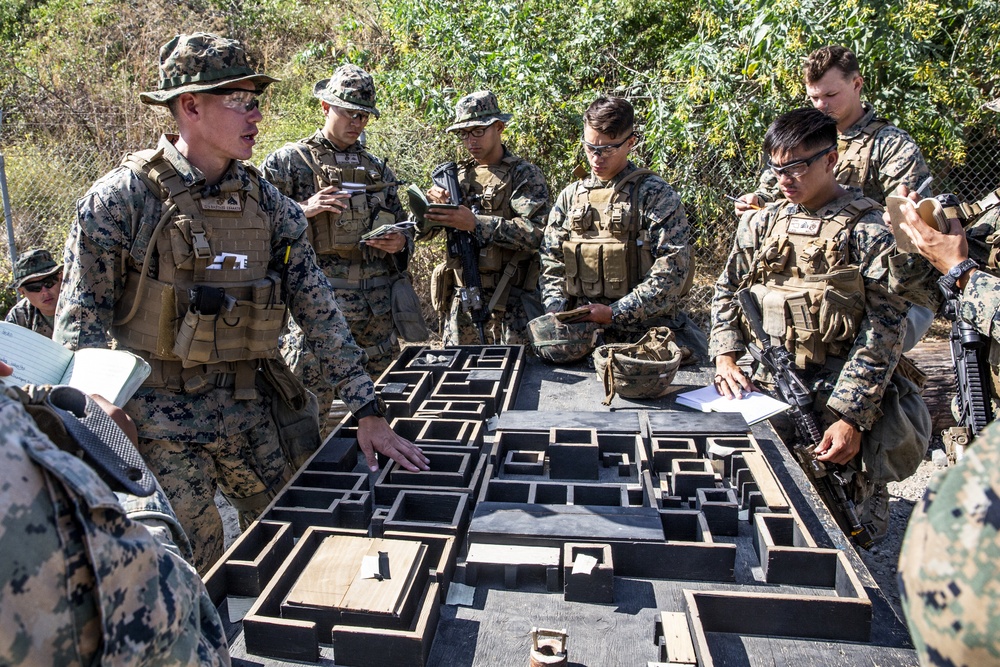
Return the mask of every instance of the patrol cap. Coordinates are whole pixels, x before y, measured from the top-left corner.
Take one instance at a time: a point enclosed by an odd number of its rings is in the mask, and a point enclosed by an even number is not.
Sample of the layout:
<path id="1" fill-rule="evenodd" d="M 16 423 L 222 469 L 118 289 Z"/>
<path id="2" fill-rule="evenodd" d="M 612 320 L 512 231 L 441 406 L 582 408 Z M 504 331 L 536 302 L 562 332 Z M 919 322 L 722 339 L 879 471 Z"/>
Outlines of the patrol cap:
<path id="1" fill-rule="evenodd" d="M 984 104 L 983 107 L 995 112 L 1000 112 L 1000 97 L 993 100 Z"/>
<path id="2" fill-rule="evenodd" d="M 317 81 L 313 89 L 313 95 L 321 100 L 338 107 L 372 114 L 376 118 L 380 118 L 380 113 L 376 106 L 376 94 L 374 82 L 372 76 L 364 70 L 354 64 L 346 64 L 337 68 L 330 78 Z"/>
<path id="3" fill-rule="evenodd" d="M 208 33 L 178 34 L 161 48 L 159 58 L 159 87 L 157 91 L 139 93 L 142 103 L 154 105 L 165 105 L 172 99 L 184 93 L 202 92 L 244 81 L 252 81 L 259 92 L 278 79 L 256 72 L 249 66 L 245 51 L 239 42 Z"/>
<path id="4" fill-rule="evenodd" d="M 63 264 L 56 264 L 48 250 L 42 249 L 31 249 L 20 256 L 15 264 L 14 273 L 14 279 L 11 285 L 12 288 L 17 288 L 26 283 L 48 277 L 62 270 Z"/>
<path id="5" fill-rule="evenodd" d="M 496 96 L 490 91 L 484 90 L 472 93 L 462 98 L 457 102 L 455 110 L 455 123 L 447 128 L 446 132 L 452 132 L 469 127 L 486 126 L 498 121 L 508 123 L 513 115 L 501 113 Z"/>

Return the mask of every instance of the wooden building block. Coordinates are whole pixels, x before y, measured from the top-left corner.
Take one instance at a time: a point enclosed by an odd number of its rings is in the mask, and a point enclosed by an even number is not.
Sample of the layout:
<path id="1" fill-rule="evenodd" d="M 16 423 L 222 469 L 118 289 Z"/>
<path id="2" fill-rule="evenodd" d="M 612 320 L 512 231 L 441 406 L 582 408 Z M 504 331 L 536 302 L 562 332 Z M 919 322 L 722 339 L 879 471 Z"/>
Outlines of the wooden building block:
<path id="1" fill-rule="evenodd" d="M 611 547 L 609 544 L 581 543 L 565 543 L 563 550 L 563 567 L 564 597 L 567 601 L 611 604 L 613 601 L 613 587 L 614 571 Z M 592 558 L 597 561 L 592 568 L 576 567 L 579 556 Z"/>
<path id="2" fill-rule="evenodd" d="M 236 541 L 205 577 L 205 584 L 215 605 L 219 606 L 226 595 L 250 597 L 258 596 L 294 546 L 291 524 L 259 520 L 254 522 Z"/>
<path id="3" fill-rule="evenodd" d="M 506 457 L 503 462 L 503 473 L 506 475 L 525 475 L 540 476 L 544 474 L 545 462 L 544 452 L 538 451 L 512 450 L 507 452 Z"/>
<path id="4" fill-rule="evenodd" d="M 595 429 L 578 429 L 552 428 L 550 435 L 550 441 L 546 452 L 549 464 L 549 475 L 551 479 L 599 479 L 599 449 Z"/>
<path id="5" fill-rule="evenodd" d="M 716 488 L 717 475 L 708 461 L 701 459 L 674 459 L 671 463 L 671 491 L 672 495 L 684 498 L 695 498 L 697 488 Z"/>
<path id="6" fill-rule="evenodd" d="M 768 463 L 759 451 L 748 451 L 743 453 L 743 459 L 750 471 L 763 497 L 764 502 L 772 512 L 784 513 L 789 511 L 789 504 L 783 491 Z"/>
<path id="7" fill-rule="evenodd" d="M 459 536 L 463 535 L 468 519 L 469 497 L 467 493 L 427 492 L 404 490 L 398 494 L 384 521 L 384 530 L 400 530 L 416 532 L 426 532 Z"/>
<path id="8" fill-rule="evenodd" d="M 465 561 L 466 585 L 476 585 L 482 571 L 502 572 L 506 588 L 513 589 L 518 587 L 519 578 L 526 573 L 533 573 L 544 578 L 548 590 L 559 591 L 559 573 L 561 548 L 492 544 L 471 544 Z"/>
<path id="9" fill-rule="evenodd" d="M 671 464 L 674 459 L 698 459 L 702 456 L 697 450 L 694 438 L 668 437 L 655 437 L 650 439 L 652 468 L 655 474 L 668 473 L 672 470 Z"/>
<path id="10" fill-rule="evenodd" d="M 748 451 L 759 451 L 758 445 L 751 433 L 744 436 L 710 436 L 706 438 L 706 455 L 713 460 L 719 460 L 723 462 L 722 474 L 727 477 L 731 474 L 731 462 L 733 454 Z"/>
<path id="11" fill-rule="evenodd" d="M 466 447 L 480 449 L 483 444 L 483 424 L 481 420 L 471 420 L 452 418 L 448 414 L 444 418 L 422 417 L 402 418 L 393 420 L 391 424 L 393 431 L 399 435 L 419 445 Z"/>
<path id="12" fill-rule="evenodd" d="M 734 491 L 730 488 L 718 489 L 708 489 L 702 488 L 696 490 L 696 497 L 695 508 L 704 514 L 707 523 L 713 535 L 737 536 L 739 532 L 739 508 Z"/>
<path id="13" fill-rule="evenodd" d="M 689 629 L 686 615 L 682 612 L 660 612 L 659 629 L 662 638 L 661 651 L 661 660 L 673 664 L 698 665 L 698 659 Z"/>
<path id="14" fill-rule="evenodd" d="M 347 428 L 342 428 L 327 437 L 319 449 L 306 464 L 304 468 L 314 471 L 350 472 L 356 467 L 358 460 L 358 446 L 356 436 L 356 430 L 350 437 L 341 437 L 338 432 L 342 432 L 347 436 Z"/>
<path id="15" fill-rule="evenodd" d="M 433 387 L 433 377 L 430 373 L 423 371 L 399 371 L 382 375 L 376 385 L 376 390 L 386 404 L 386 415 L 387 419 L 411 417 L 429 394 Z"/>

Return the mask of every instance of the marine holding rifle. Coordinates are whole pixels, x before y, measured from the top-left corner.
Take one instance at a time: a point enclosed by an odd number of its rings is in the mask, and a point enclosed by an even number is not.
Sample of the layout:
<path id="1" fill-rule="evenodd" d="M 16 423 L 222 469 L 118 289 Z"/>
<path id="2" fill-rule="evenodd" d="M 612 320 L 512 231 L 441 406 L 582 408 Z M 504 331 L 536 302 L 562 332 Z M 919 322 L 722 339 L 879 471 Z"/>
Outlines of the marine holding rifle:
<path id="1" fill-rule="evenodd" d="M 539 270 L 538 251 L 550 205 L 549 193 L 543 174 L 538 167 L 513 153 L 503 144 L 502 134 L 512 115 L 501 113 L 495 94 L 484 89 L 461 98 L 456 105 L 454 123 L 446 129 L 459 138 L 471 157 L 457 165 L 458 193 L 451 193 L 436 184 L 427 192 L 428 200 L 448 204 L 453 194 L 458 194 L 459 206 L 455 209 L 430 208 L 424 216 L 428 222 L 472 234 L 472 248 L 478 248 L 477 259 L 482 292 L 478 295 L 484 315 L 485 342 L 513 345 L 528 344 L 527 321 L 542 312 L 537 293 Z M 444 268 L 458 287 L 451 298 L 441 299 L 448 311 L 443 338 L 445 345 L 481 344 L 474 314 L 464 307 L 460 292 L 469 283 L 460 258 L 450 256 Z"/>
<path id="2" fill-rule="evenodd" d="M 412 233 L 392 233 L 360 243 L 363 235 L 382 225 L 407 219 L 397 195 L 397 178 L 385 161 L 372 155 L 359 140 L 371 117 L 379 118 L 374 81 L 370 74 L 353 64 L 338 66 L 330 78 L 315 83 L 312 94 L 319 99 L 325 122 L 312 136 L 286 145 L 266 157 L 262 165 L 263 176 L 283 194 L 299 203 L 309 223 L 308 232 L 319 265 L 332 285 L 338 305 L 349 324 L 355 341 L 367 354 L 366 370 L 374 378 L 385 369 L 400 350 L 391 312 L 391 285 L 404 277 L 412 244 Z M 334 390 L 326 380 L 299 327 L 293 325 L 283 338 L 281 354 L 319 399 L 321 423 L 334 398 Z"/>
<path id="3" fill-rule="evenodd" d="M 816 109 L 802 108 L 782 115 L 771 124 L 764 139 L 764 149 L 785 198 L 741 219 L 732 251 L 717 282 L 713 298 L 710 354 L 716 365 L 715 385 L 722 396 L 738 397 L 757 383 L 770 390 L 770 378 L 759 372 L 750 380 L 736 363 L 750 343 L 763 344 L 745 334 L 735 296 L 738 290 L 749 289 L 760 311 L 768 342 L 787 348 L 813 398 L 812 408 L 824 430 L 814 454 L 825 465 L 846 466 L 853 501 L 874 542 L 885 536 L 888 519 L 887 482 L 904 479 L 915 471 L 927 449 L 931 427 L 929 413 L 912 382 L 895 372 L 900 355 L 907 301 L 889 290 L 885 258 L 895 251 L 891 232 L 881 219 L 882 206 L 854 190 L 847 190 L 835 180 L 838 161 L 836 120 Z"/>
<path id="4" fill-rule="evenodd" d="M 650 170 L 639 168 L 628 159 L 637 141 L 633 106 L 623 98 L 598 97 L 585 111 L 582 145 L 590 166 L 590 175 L 567 186 L 558 197 L 550 214 L 541 248 L 541 295 L 546 312 L 552 313 L 585 306 L 591 312 L 581 320 L 603 326 L 606 342 L 636 342 L 653 326 L 668 326 L 675 334 L 678 344 L 687 347 L 696 357 L 705 357 L 706 336 L 678 305 L 690 288 L 694 277 L 690 244 L 691 230 L 683 204 L 671 186 Z"/>

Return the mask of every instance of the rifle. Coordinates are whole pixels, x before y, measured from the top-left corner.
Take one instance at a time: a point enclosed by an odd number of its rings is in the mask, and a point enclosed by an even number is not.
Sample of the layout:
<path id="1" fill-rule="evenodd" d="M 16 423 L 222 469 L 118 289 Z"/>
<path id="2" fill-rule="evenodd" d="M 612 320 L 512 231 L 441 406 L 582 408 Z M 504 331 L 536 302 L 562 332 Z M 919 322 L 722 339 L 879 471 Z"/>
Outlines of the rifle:
<path id="1" fill-rule="evenodd" d="M 748 343 L 751 356 L 771 373 L 782 400 L 789 404 L 797 436 L 796 441 L 792 443 L 792 451 L 799 463 L 813 483 L 841 526 L 860 547 L 868 549 L 873 543 L 874 528 L 861 523 L 855 504 L 848 494 L 849 483 L 843 473 L 843 467 L 818 461 L 814 451 L 823 439 L 815 416 L 811 410 L 812 395 L 798 374 L 798 370 L 789 352 L 783 347 L 772 345 L 769 337 L 764 330 L 759 310 L 749 289 L 742 289 L 736 293 L 736 298 L 754 336 L 762 342 L 762 348 Z"/>
<path id="2" fill-rule="evenodd" d="M 457 288 L 463 310 L 469 313 L 473 323 L 476 327 L 481 345 L 486 345 L 484 326 L 490 314 L 484 302 L 482 283 L 478 264 L 479 246 L 474 236 L 469 232 L 448 227 L 446 231 L 447 235 L 447 248 L 449 256 L 460 260 L 464 286 Z M 460 188 L 457 175 L 457 165 L 453 161 L 440 164 L 432 172 L 432 180 L 434 184 L 448 191 L 452 204 L 460 204 Z M 474 206 L 473 213 L 477 212 Z"/>

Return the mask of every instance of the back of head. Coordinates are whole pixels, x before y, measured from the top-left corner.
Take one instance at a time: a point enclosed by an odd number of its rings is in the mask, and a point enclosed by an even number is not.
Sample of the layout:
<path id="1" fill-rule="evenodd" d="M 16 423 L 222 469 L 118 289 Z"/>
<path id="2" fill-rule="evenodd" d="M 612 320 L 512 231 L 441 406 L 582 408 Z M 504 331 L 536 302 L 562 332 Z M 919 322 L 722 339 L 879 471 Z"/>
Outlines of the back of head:
<path id="1" fill-rule="evenodd" d="M 587 109 L 584 114 L 584 119 L 587 125 L 596 131 L 612 138 L 617 138 L 632 131 L 634 124 L 634 110 L 631 104 L 623 98 L 601 96 L 596 99 Z"/>
<path id="2" fill-rule="evenodd" d="M 828 45 L 813 51 L 807 58 L 804 64 L 803 71 L 804 80 L 808 84 L 816 83 L 832 69 L 839 70 L 845 78 L 860 74 L 860 67 L 856 55 L 847 48 L 837 45 Z"/>
<path id="3" fill-rule="evenodd" d="M 764 139 L 764 155 L 790 152 L 801 146 L 806 149 L 836 145 L 838 137 L 836 120 L 813 107 L 804 107 L 783 114 L 773 121 L 769 127 Z"/>

